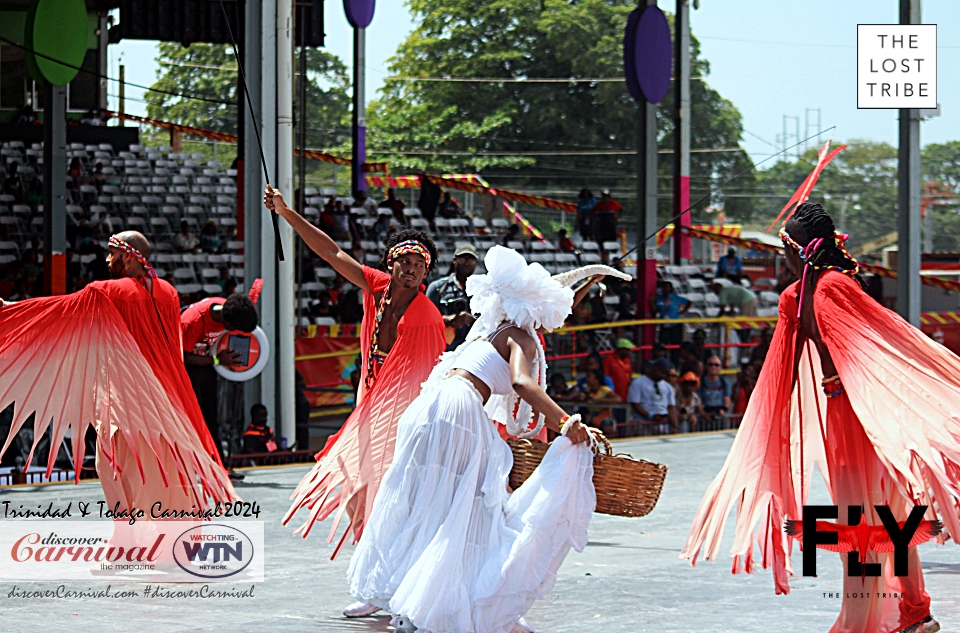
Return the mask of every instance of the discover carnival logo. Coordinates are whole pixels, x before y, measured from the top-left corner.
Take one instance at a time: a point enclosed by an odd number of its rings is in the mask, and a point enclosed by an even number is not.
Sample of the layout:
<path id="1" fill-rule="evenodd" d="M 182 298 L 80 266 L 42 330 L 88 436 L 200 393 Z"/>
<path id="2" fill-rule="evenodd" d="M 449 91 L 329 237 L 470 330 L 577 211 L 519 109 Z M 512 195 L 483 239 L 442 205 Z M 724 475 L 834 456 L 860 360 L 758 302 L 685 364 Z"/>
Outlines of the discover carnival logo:
<path id="1" fill-rule="evenodd" d="M 194 576 L 209 579 L 218 579 L 231 577 L 245 570 L 255 558 L 254 542 L 246 534 L 237 528 L 221 524 L 194 526 L 177 537 L 174 547 L 174 560 L 182 570 Z"/>
<path id="2" fill-rule="evenodd" d="M 264 530 L 262 521 L 245 521 L 209 523 L 194 521 L 138 521 L 133 526 L 124 521 L 46 521 L 7 521 L 0 529 L 0 581 L 89 581 L 96 578 L 113 582 L 130 581 L 158 583 L 173 582 L 262 582 L 264 573 Z"/>

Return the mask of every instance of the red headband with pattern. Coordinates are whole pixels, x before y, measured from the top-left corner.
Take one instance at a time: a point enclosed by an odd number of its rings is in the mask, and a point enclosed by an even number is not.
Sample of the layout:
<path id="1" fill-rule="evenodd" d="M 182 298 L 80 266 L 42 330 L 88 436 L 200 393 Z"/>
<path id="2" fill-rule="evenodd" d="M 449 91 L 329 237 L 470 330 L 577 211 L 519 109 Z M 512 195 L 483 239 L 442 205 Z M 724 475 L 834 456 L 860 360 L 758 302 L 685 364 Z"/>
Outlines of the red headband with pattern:
<path id="1" fill-rule="evenodd" d="M 118 237 L 118 235 L 114 235 L 109 238 L 108 243 L 110 247 L 116 248 L 126 253 L 132 254 L 137 261 L 145 268 L 148 276 L 154 278 L 159 276 L 140 251 L 132 247 L 130 244 Z"/>
<path id="2" fill-rule="evenodd" d="M 424 258 L 427 268 L 430 268 L 431 262 L 431 256 L 429 251 L 425 245 L 415 240 L 406 240 L 395 245 L 388 251 L 387 258 L 387 265 L 390 266 L 396 259 L 405 254 L 417 254 Z"/>

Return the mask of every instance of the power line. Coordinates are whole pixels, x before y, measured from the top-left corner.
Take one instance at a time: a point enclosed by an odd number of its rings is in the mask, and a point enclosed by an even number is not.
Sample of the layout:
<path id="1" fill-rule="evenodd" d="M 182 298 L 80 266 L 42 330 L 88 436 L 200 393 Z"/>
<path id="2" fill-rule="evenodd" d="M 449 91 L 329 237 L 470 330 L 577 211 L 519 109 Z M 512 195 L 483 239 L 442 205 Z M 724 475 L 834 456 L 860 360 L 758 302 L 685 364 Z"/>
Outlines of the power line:
<path id="1" fill-rule="evenodd" d="M 0 42 L 13 46 L 24 51 L 49 60 L 61 65 L 99 78 L 157 93 L 181 98 L 191 100 L 203 101 L 236 107 L 236 103 L 215 99 L 190 95 L 154 88 L 120 80 L 94 71 L 70 64 L 61 60 L 33 50 L 4 37 L 0 35 Z"/>

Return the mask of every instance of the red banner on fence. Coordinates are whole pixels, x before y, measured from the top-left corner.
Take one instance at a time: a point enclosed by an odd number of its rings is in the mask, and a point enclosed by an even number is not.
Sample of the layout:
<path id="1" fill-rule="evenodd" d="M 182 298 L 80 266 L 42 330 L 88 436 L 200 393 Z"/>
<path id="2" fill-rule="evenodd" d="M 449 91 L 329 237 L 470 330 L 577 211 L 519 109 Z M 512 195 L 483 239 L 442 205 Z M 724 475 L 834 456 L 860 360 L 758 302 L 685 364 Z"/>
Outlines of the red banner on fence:
<path id="1" fill-rule="evenodd" d="M 308 387 L 334 388 L 351 386 L 349 378 L 360 350 L 359 339 L 353 337 L 337 338 L 323 337 L 297 337 L 295 344 L 296 368 L 302 375 Z M 353 398 L 352 391 L 343 393 L 316 391 L 306 391 L 307 396 L 313 407 L 343 405 Z M 355 352 L 348 355 L 344 352 Z"/>

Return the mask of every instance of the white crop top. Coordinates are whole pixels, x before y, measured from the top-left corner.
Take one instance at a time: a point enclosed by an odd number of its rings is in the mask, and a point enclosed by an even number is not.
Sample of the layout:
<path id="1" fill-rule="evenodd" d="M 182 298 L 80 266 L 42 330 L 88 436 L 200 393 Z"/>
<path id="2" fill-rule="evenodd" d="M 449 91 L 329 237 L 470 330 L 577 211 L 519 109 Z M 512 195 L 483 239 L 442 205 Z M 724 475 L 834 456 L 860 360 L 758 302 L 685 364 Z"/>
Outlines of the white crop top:
<path id="1" fill-rule="evenodd" d="M 492 395 L 507 395 L 513 392 L 509 364 L 488 340 L 477 340 L 468 344 L 457 359 L 452 369 L 463 369 L 479 379 L 489 387 Z"/>

